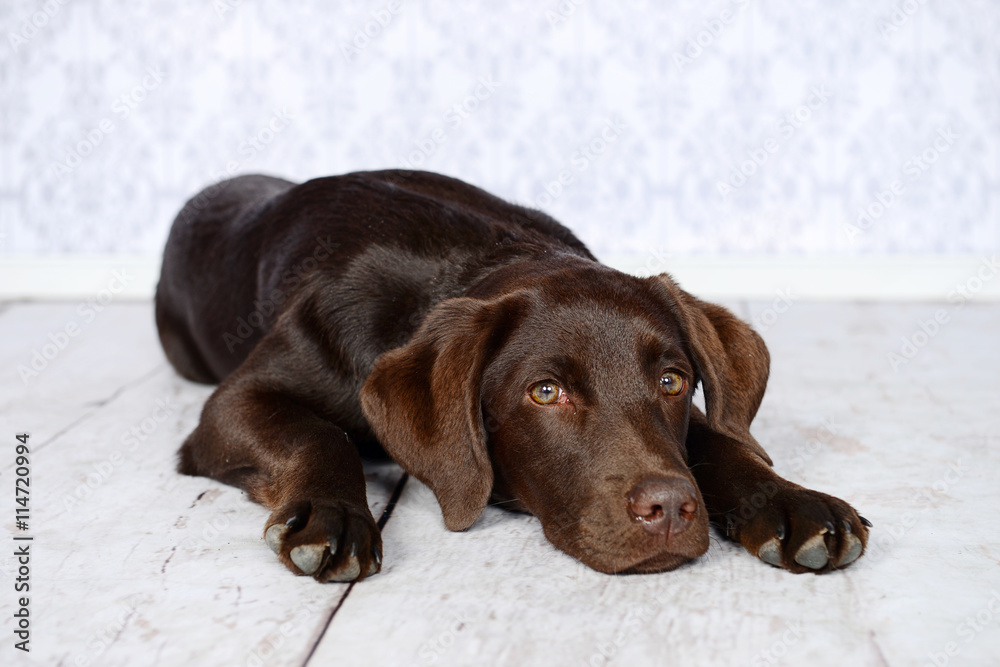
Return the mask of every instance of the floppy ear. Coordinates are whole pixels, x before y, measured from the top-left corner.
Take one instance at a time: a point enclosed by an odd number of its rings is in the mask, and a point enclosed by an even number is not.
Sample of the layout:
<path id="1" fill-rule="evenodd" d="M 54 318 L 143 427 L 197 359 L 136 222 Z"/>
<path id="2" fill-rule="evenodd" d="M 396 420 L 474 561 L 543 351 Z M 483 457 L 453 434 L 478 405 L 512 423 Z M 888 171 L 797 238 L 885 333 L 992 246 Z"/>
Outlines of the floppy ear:
<path id="1" fill-rule="evenodd" d="M 490 359 L 519 321 L 523 302 L 517 295 L 491 301 L 463 297 L 447 300 L 433 308 L 409 343 L 380 355 L 360 392 L 362 408 L 384 449 L 405 469 L 430 487 L 438 499 L 446 526 L 451 530 L 464 530 L 474 523 L 485 507 L 492 491 L 493 473 L 487 447 L 487 436 L 482 417 L 481 392 L 483 372 Z"/>
<path id="2" fill-rule="evenodd" d="M 683 290 L 666 273 L 654 278 L 667 288 L 673 306 L 673 310 L 683 328 L 704 387 L 708 425 L 713 429 L 749 446 L 769 465 L 773 465 L 770 458 L 749 432 L 749 428 L 762 400 L 769 373 L 769 353 L 761 337 L 748 325 L 726 308 L 700 300 Z"/>

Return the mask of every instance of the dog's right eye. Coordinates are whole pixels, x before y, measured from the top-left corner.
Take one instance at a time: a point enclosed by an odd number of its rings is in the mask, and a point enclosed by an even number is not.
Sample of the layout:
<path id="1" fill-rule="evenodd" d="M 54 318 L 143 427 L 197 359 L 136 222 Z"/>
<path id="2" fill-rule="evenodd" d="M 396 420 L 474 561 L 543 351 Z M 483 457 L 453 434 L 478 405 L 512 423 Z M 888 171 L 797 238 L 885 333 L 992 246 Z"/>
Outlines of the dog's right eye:
<path id="1" fill-rule="evenodd" d="M 558 403 L 564 397 L 564 393 L 561 387 L 557 384 L 551 381 L 541 381 L 532 386 L 529 393 L 533 401 L 542 405 L 548 405 Z"/>
<path id="2" fill-rule="evenodd" d="M 677 373 L 669 371 L 663 373 L 660 379 L 660 385 L 661 389 L 666 395 L 673 396 L 677 396 L 681 394 L 686 390 L 687 384 L 683 377 Z"/>

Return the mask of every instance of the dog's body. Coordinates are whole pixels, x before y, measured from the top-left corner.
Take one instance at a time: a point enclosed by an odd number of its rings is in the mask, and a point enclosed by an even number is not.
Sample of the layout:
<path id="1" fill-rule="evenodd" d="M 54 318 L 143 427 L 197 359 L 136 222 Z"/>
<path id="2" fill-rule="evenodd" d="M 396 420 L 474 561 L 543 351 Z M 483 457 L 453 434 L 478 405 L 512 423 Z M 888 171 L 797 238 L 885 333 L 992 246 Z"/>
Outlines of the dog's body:
<path id="1" fill-rule="evenodd" d="M 748 432 L 767 382 L 768 352 L 757 335 L 725 309 L 693 299 L 665 276 L 641 279 L 602 266 L 569 231 L 543 213 L 514 206 L 458 180 L 424 172 L 384 171 L 319 179 L 300 185 L 258 175 L 222 182 L 188 202 L 171 229 L 156 298 L 157 323 L 166 355 L 181 374 L 194 381 L 222 383 L 205 406 L 201 422 L 181 449 L 180 471 L 233 483 L 273 510 L 264 537 L 288 568 L 324 581 L 360 579 L 381 567 L 381 538 L 367 506 L 360 454 L 384 450 L 436 493 L 448 528 L 462 530 L 474 522 L 490 498 L 538 516 L 547 536 L 559 548 L 604 572 L 647 572 L 671 569 L 707 550 L 709 516 L 760 559 L 796 572 L 823 572 L 848 565 L 861 554 L 868 534 L 862 520 L 845 502 L 797 486 L 773 474 L 767 455 Z M 699 380 L 706 390 L 706 415 L 690 402 Z"/>

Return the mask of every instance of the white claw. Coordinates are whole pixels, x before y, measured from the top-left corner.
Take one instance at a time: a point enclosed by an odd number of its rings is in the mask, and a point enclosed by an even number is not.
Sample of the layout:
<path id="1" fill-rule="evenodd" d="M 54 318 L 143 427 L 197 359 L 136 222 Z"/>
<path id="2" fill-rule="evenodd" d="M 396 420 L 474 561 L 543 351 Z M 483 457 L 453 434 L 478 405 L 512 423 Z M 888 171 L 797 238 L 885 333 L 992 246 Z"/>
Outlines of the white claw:
<path id="1" fill-rule="evenodd" d="M 855 535 L 849 533 L 845 535 L 845 541 L 848 546 L 844 555 L 837 564 L 837 567 L 844 567 L 855 561 L 861 554 L 863 546 L 861 540 Z"/>
<path id="2" fill-rule="evenodd" d="M 272 551 L 277 554 L 279 551 L 285 535 L 287 533 L 288 527 L 282 524 L 275 524 L 268 528 L 265 534 L 265 542 Z"/>
<path id="3" fill-rule="evenodd" d="M 310 575 L 317 571 L 323 559 L 324 553 L 329 545 L 316 545 L 303 545 L 293 548 L 289 554 L 292 561 L 303 573 Z"/>
<path id="4" fill-rule="evenodd" d="M 340 569 L 329 573 L 323 580 L 337 582 L 349 582 L 357 580 L 361 573 L 360 562 L 355 558 L 349 558 L 347 564 Z"/>
<path id="5" fill-rule="evenodd" d="M 772 538 L 761 546 L 758 551 L 758 557 L 765 562 L 773 566 L 781 567 L 781 542 L 776 538 Z"/>
<path id="6" fill-rule="evenodd" d="M 795 555 L 795 562 L 804 567 L 812 569 L 821 569 L 829 562 L 829 555 L 827 551 L 824 538 L 822 534 L 817 534 L 805 542 Z"/>

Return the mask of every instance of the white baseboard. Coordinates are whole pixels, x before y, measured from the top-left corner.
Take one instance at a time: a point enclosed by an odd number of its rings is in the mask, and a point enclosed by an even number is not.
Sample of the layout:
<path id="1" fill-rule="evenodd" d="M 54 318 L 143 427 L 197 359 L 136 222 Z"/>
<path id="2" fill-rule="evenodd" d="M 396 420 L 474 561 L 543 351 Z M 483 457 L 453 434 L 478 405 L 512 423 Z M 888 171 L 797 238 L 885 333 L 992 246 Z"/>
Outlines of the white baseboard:
<path id="1" fill-rule="evenodd" d="M 946 300 L 949 295 L 964 289 L 971 299 L 1000 300 L 1000 252 L 982 256 L 834 257 L 703 257 L 669 258 L 662 262 L 652 257 L 640 260 L 634 258 L 606 261 L 611 266 L 636 275 L 649 275 L 666 270 L 688 291 L 703 298 L 714 299 L 728 298 L 773 299 L 779 292 L 790 291 L 797 300 L 851 300 L 874 301 L 888 300 L 929 301 Z"/>
<path id="2" fill-rule="evenodd" d="M 705 299 L 772 299 L 780 292 L 788 291 L 798 300 L 943 300 L 962 289 L 975 300 L 1000 300 L 1000 276 L 997 268 L 998 256 L 901 257 L 681 257 L 662 260 L 652 257 L 605 257 L 606 264 L 639 276 L 667 271 L 687 290 Z M 116 299 L 146 300 L 152 297 L 159 276 L 159 257 L 84 257 L 50 258 L 0 257 L 0 300 L 68 300 L 87 299 L 106 292 Z"/>
<path id="3" fill-rule="evenodd" d="M 70 300 L 87 299 L 106 291 L 112 294 L 114 299 L 145 300 L 152 298 L 159 275 L 160 257 L 110 257 L 92 256 L 55 258 L 47 257 L 14 257 L 0 258 L 0 300 Z"/>

